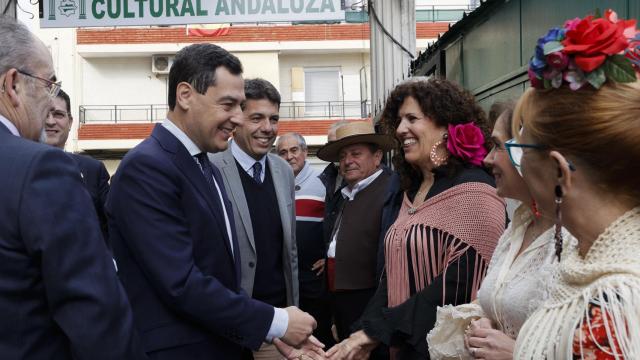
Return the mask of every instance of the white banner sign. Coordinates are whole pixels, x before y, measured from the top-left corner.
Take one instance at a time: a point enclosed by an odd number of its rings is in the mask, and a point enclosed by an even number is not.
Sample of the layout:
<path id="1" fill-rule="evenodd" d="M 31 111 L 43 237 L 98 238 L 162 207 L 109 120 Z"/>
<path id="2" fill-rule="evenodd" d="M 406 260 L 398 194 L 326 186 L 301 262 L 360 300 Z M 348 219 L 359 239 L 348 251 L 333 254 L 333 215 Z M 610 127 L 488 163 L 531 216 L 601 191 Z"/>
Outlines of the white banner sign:
<path id="1" fill-rule="evenodd" d="M 215 23 L 319 21 L 334 20 L 345 20 L 345 15 L 341 7 L 341 0 L 41 0 L 43 4 L 43 17 L 40 22 L 42 28 L 70 27 L 100 27 L 123 26 L 169 25 Z"/>

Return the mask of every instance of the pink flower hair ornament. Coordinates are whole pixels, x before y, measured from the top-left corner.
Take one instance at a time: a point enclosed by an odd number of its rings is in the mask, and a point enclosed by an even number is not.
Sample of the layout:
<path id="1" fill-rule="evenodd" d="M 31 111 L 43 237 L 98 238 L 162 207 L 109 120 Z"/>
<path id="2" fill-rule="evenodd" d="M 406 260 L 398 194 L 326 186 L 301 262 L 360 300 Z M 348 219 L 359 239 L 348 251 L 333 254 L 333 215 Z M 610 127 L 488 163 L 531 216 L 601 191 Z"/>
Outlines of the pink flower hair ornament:
<path id="1" fill-rule="evenodd" d="M 562 28 L 553 28 L 543 37 L 539 39 L 535 50 L 535 54 L 530 61 L 528 73 L 532 87 L 540 89 L 558 88 L 566 84 L 573 90 L 577 90 L 588 84 L 598 90 L 607 80 L 622 83 L 635 82 L 640 68 L 640 32 L 636 28 L 636 20 L 627 20 L 619 19 L 616 13 L 610 9 L 605 12 L 604 17 L 594 16 L 588 16 L 582 19 L 578 18 L 567 20 Z"/>
<path id="2" fill-rule="evenodd" d="M 472 164 L 478 166 L 482 165 L 482 162 L 487 153 L 487 151 L 484 146 L 485 142 L 484 136 L 480 128 L 473 123 L 465 123 L 467 124 L 449 125 L 448 126 L 447 149 L 450 154 L 464 161 Z"/>

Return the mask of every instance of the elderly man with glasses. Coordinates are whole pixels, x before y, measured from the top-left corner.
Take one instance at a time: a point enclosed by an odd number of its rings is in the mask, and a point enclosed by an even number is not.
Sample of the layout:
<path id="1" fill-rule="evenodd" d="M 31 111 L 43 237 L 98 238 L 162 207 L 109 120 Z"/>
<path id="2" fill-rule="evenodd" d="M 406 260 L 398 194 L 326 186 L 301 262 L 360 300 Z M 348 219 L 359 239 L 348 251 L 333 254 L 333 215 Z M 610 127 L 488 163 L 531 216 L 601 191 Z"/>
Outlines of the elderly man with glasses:
<path id="1" fill-rule="evenodd" d="M 125 293 L 121 286 L 101 234 L 94 210 L 87 192 L 78 190 L 82 185 L 82 179 L 74 162 L 61 150 L 36 142 L 43 139 L 44 118 L 53 110 L 52 99 L 59 91 L 50 54 L 44 44 L 33 36 L 25 26 L 10 18 L 0 17 L 0 128 L 0 259 L 0 350 L 2 359 L 144 359 L 138 338 L 133 330 L 132 312 Z"/>

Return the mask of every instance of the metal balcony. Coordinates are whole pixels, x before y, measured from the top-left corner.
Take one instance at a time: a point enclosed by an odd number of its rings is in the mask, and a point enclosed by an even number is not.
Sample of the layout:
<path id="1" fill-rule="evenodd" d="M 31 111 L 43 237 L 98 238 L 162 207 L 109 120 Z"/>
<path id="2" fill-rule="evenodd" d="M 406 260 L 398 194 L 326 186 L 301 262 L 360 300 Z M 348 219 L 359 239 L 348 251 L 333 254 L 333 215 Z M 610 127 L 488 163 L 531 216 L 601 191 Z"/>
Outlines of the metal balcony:
<path id="1" fill-rule="evenodd" d="M 337 101 L 315 102 L 297 102 L 287 101 L 280 104 L 280 119 L 310 120 L 317 119 L 341 119 L 366 118 L 370 116 L 371 108 L 370 101 Z M 79 110 L 79 116 L 81 124 L 102 123 L 148 123 L 159 122 L 165 119 L 168 108 L 166 104 L 142 104 L 140 105 L 80 105 Z"/>

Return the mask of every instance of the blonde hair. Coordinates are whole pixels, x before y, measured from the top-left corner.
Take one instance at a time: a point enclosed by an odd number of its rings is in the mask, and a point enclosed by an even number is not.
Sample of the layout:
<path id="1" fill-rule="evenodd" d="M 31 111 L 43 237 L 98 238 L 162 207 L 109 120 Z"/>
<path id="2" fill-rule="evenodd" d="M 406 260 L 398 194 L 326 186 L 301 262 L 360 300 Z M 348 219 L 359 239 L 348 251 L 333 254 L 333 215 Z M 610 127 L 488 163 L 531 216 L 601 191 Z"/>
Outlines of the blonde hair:
<path id="1" fill-rule="evenodd" d="M 640 173 L 640 82 L 626 83 L 608 83 L 598 90 L 594 89 L 587 85 L 582 89 L 574 91 L 566 87 L 542 90 L 529 88 L 518 101 L 514 112 L 512 128 L 514 137 L 518 138 L 520 126 L 524 126 L 535 141 L 574 159 L 578 170 L 585 169 L 607 191 L 630 197 L 636 201 L 640 201 L 640 187 L 638 182 Z"/>

